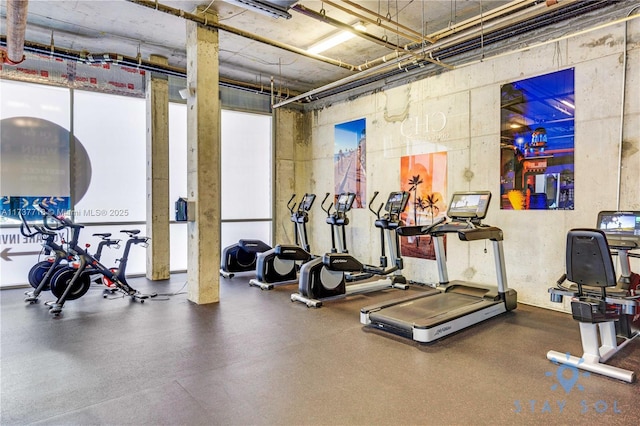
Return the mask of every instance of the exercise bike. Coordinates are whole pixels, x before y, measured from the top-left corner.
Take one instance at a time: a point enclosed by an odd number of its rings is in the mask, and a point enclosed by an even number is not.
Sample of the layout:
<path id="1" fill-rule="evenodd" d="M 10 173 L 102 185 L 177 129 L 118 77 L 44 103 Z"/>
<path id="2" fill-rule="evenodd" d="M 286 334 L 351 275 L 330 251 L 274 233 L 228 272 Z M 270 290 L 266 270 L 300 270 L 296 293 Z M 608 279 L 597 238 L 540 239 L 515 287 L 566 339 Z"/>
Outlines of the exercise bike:
<path id="1" fill-rule="evenodd" d="M 561 303 L 564 297 L 571 297 L 571 310 L 573 319 L 579 322 L 582 344 L 584 353 L 581 358 L 552 350 L 547 353 L 547 358 L 555 363 L 567 365 L 630 383 L 636 380 L 636 372 L 606 364 L 616 353 L 638 336 L 639 332 L 631 327 L 640 316 L 640 292 L 637 274 L 631 273 L 629 257 L 640 257 L 630 251 L 640 249 L 640 211 L 628 212 L 603 211 L 598 214 L 598 229 L 579 228 L 571 230 L 567 235 L 566 260 L 566 272 L 549 291 L 552 302 Z M 620 261 L 620 278 L 616 280 L 612 254 L 618 254 Z M 572 283 L 567 285 L 565 281 Z"/>
<path id="2" fill-rule="evenodd" d="M 316 198 L 316 194 L 305 194 L 300 201 L 296 211 L 295 194 L 287 204 L 294 226 L 295 244 L 278 245 L 271 249 L 258 254 L 256 264 L 256 278 L 249 280 L 250 286 L 255 286 L 265 290 L 271 290 L 277 285 L 285 285 L 295 283 L 297 280 L 299 265 L 309 261 L 312 257 L 308 242 L 306 224 L 309 220 L 309 212 Z M 327 193 L 323 202 L 330 195 Z"/>
<path id="3" fill-rule="evenodd" d="M 324 301 L 342 298 L 355 294 L 360 294 L 392 288 L 407 290 L 408 286 L 406 279 L 401 273 L 403 266 L 403 261 L 400 253 L 399 238 L 395 231 L 401 224 L 400 214 L 405 210 L 410 194 L 406 192 L 392 192 L 389 196 L 385 205 L 384 202 L 376 212 L 371 207 L 379 192 L 375 192 L 369 203 L 369 209 L 376 217 L 375 226 L 380 229 L 381 243 L 380 266 L 369 265 L 363 264 L 354 257 L 346 252 L 339 253 L 335 252 L 314 259 L 301 266 L 298 293 L 291 294 L 291 301 L 304 303 L 309 307 L 321 307 Z M 352 283 L 379 275 L 380 280 L 356 284 Z M 391 267 L 387 265 L 385 238 L 390 252 Z M 387 213 L 381 218 L 380 214 L 383 204 Z"/>
<path id="4" fill-rule="evenodd" d="M 140 293 L 128 284 L 124 275 L 124 268 L 119 268 L 117 273 L 100 263 L 98 259 L 84 248 L 80 247 L 78 243 L 80 231 L 85 226 L 73 223 L 70 219 L 60 216 L 56 216 L 53 211 L 40 203 L 39 208 L 43 212 L 45 228 L 54 231 L 65 228 L 70 229 L 72 237 L 68 244 L 68 253 L 77 259 L 77 263 L 73 262 L 68 266 L 60 269 L 53 274 L 50 281 L 51 292 L 57 297 L 57 301 L 45 303 L 50 307 L 49 312 L 56 316 L 60 314 L 66 301 L 80 298 L 87 292 L 91 284 L 91 275 L 99 274 L 111 280 L 117 289 L 132 300 L 144 303 L 144 300 L 152 296 Z M 125 248 L 126 255 L 121 260 L 126 265 L 126 258 L 131 244 L 140 243 L 130 239 Z M 140 242 L 149 240 L 142 237 L 138 237 Z M 50 225 L 49 220 L 54 221 L 58 225 Z"/>
<path id="5" fill-rule="evenodd" d="M 40 261 L 30 268 L 28 275 L 28 280 L 33 290 L 25 292 L 25 297 L 24 301 L 33 304 L 38 302 L 38 298 L 42 291 L 46 291 L 50 289 L 49 283 L 51 278 L 56 271 L 65 266 L 62 262 L 68 259 L 67 253 L 63 246 L 59 244 L 55 241 L 57 236 L 55 232 L 50 231 L 41 226 L 34 225 L 35 232 L 31 228 L 21 212 L 19 215 L 22 222 L 20 226 L 20 233 L 27 238 L 33 238 L 41 235 L 44 255 L 47 256 L 46 260 Z"/>
<path id="6" fill-rule="evenodd" d="M 121 230 L 120 232 L 127 234 L 128 238 L 121 258 L 115 260 L 119 263 L 117 268 L 110 268 L 110 271 L 114 273 L 119 279 L 122 282 L 126 282 L 126 269 L 130 250 L 133 245 L 140 245 L 146 248 L 148 245 L 149 238 L 144 236 L 139 236 L 140 230 L 136 229 L 129 230 Z M 103 291 L 103 297 L 107 297 L 108 295 L 118 291 L 118 287 L 115 281 L 109 277 L 103 274 L 101 274 L 98 280 L 108 288 Z M 96 236 L 111 235 L 109 234 L 93 234 Z M 156 294 L 150 294 L 149 297 L 154 297 Z M 106 240 L 104 238 L 100 245 Z"/>

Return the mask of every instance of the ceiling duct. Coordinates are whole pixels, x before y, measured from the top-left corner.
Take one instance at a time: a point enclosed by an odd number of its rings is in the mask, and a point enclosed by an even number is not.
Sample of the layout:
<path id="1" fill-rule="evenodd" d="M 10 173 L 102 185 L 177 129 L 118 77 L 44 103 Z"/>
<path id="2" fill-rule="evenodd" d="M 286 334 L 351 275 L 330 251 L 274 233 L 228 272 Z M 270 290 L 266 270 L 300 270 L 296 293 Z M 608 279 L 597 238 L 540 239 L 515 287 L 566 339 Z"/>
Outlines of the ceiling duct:
<path id="1" fill-rule="evenodd" d="M 7 30 L 7 48 L 6 52 L 2 52 L 2 62 L 11 65 L 16 65 L 24 61 L 24 44 L 26 29 L 27 18 L 28 0 L 7 0 L 6 22 Z"/>

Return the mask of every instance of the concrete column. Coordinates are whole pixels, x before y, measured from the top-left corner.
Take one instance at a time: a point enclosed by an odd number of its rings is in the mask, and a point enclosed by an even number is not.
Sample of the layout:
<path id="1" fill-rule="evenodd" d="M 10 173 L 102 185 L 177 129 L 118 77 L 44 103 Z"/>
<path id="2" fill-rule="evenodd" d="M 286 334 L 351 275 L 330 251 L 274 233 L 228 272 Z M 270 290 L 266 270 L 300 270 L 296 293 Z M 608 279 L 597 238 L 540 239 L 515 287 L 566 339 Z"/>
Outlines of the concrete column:
<path id="1" fill-rule="evenodd" d="M 146 173 L 147 183 L 146 218 L 147 226 L 146 235 L 151 238 L 146 253 L 146 277 L 151 280 L 160 280 L 169 279 L 170 274 L 169 185 L 169 122 L 168 111 L 169 93 L 167 76 L 148 72 L 146 84 L 146 150 L 147 154 Z M 161 64 L 168 64 L 168 59 L 161 56 L 151 55 L 149 60 Z"/>
<path id="2" fill-rule="evenodd" d="M 188 177 L 187 181 L 189 201 L 195 202 L 194 207 L 193 221 L 188 222 L 188 271 L 187 275 L 188 299 L 198 304 L 219 302 L 220 230 L 220 160 L 221 118 L 219 96 L 219 54 L 218 31 L 202 27 L 191 21 L 187 21 L 187 88 L 190 93 L 187 100 L 187 136 L 188 140 L 187 169 Z"/>

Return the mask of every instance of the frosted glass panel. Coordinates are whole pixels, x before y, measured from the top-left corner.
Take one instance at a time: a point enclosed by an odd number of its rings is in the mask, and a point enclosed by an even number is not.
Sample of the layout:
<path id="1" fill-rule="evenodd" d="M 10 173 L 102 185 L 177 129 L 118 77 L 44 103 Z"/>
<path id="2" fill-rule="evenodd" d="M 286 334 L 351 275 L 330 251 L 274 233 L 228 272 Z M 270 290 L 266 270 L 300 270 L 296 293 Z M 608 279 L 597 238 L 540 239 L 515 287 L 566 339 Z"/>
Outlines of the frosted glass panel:
<path id="1" fill-rule="evenodd" d="M 70 208 L 70 175 L 69 171 L 70 135 L 70 105 L 69 90 L 41 85 L 0 80 L 0 173 L 0 205 L 2 209 L 0 223 L 19 223 L 18 210 L 23 211 L 27 217 L 37 219 L 40 215 L 31 215 L 30 206 L 35 203 L 44 202 L 54 208 L 64 211 Z"/>
<path id="2" fill-rule="evenodd" d="M 169 184 L 170 216 L 171 220 L 175 219 L 174 208 L 174 204 L 178 197 L 187 197 L 187 132 L 186 128 L 187 122 L 187 109 L 185 104 L 169 103 Z"/>
<path id="3" fill-rule="evenodd" d="M 170 271 L 183 271 L 187 270 L 187 223 L 172 223 L 170 226 Z"/>
<path id="4" fill-rule="evenodd" d="M 255 239 L 263 241 L 267 244 L 271 245 L 272 236 L 271 235 L 271 221 L 267 221 L 263 222 L 227 222 L 221 224 L 221 248 L 223 248 L 236 243 L 241 239 Z"/>
<path id="5" fill-rule="evenodd" d="M 29 83 L 23 83 L 0 79 L 0 118 L 19 117 L 33 117 L 48 120 L 61 126 L 68 130 L 70 125 L 69 90 L 65 88 L 60 88 Z"/>
<path id="6" fill-rule="evenodd" d="M 224 110 L 222 110 L 222 158 L 221 162 L 222 188 L 222 219 L 265 218 L 270 218 L 272 202 L 271 191 L 271 161 L 272 157 L 271 140 L 271 116 Z"/>
<path id="7" fill-rule="evenodd" d="M 146 221 L 146 101 L 142 99 L 87 92 L 76 91 L 74 99 L 74 132 L 87 151 L 92 171 L 90 184 L 86 193 L 81 199 L 75 200 L 75 220 L 80 223 L 99 222 L 119 222 Z"/>

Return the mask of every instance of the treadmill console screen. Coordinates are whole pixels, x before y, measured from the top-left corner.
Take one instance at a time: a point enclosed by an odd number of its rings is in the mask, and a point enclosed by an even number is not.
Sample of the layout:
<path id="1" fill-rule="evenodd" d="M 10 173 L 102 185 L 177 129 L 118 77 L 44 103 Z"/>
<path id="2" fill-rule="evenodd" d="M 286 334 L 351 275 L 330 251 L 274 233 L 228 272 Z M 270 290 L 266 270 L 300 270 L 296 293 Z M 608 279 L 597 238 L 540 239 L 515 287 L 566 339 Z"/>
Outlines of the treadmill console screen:
<path id="1" fill-rule="evenodd" d="M 300 203 L 299 208 L 298 210 L 308 212 L 311 208 L 314 202 L 316 195 L 314 194 L 305 194 L 303 198 Z"/>
<path id="2" fill-rule="evenodd" d="M 338 197 L 336 204 L 336 211 L 345 213 L 349 211 L 352 207 L 352 205 L 355 199 L 355 193 L 341 193 Z"/>
<path id="3" fill-rule="evenodd" d="M 387 202 L 385 206 L 385 210 L 391 214 L 398 215 L 404 211 L 408 202 L 409 197 L 410 193 L 405 191 L 403 192 L 392 192 L 389 196 Z"/>
<path id="4" fill-rule="evenodd" d="M 491 193 L 488 191 L 478 191 L 476 192 L 457 192 L 453 194 L 448 210 L 447 216 L 453 219 L 455 218 L 466 219 L 482 219 L 486 217 L 491 197 Z"/>
<path id="5" fill-rule="evenodd" d="M 599 229 L 605 232 L 607 238 L 611 244 L 618 244 L 614 241 L 625 241 L 634 242 L 640 246 L 640 211 L 601 211 L 598 215 L 597 224 Z"/>

